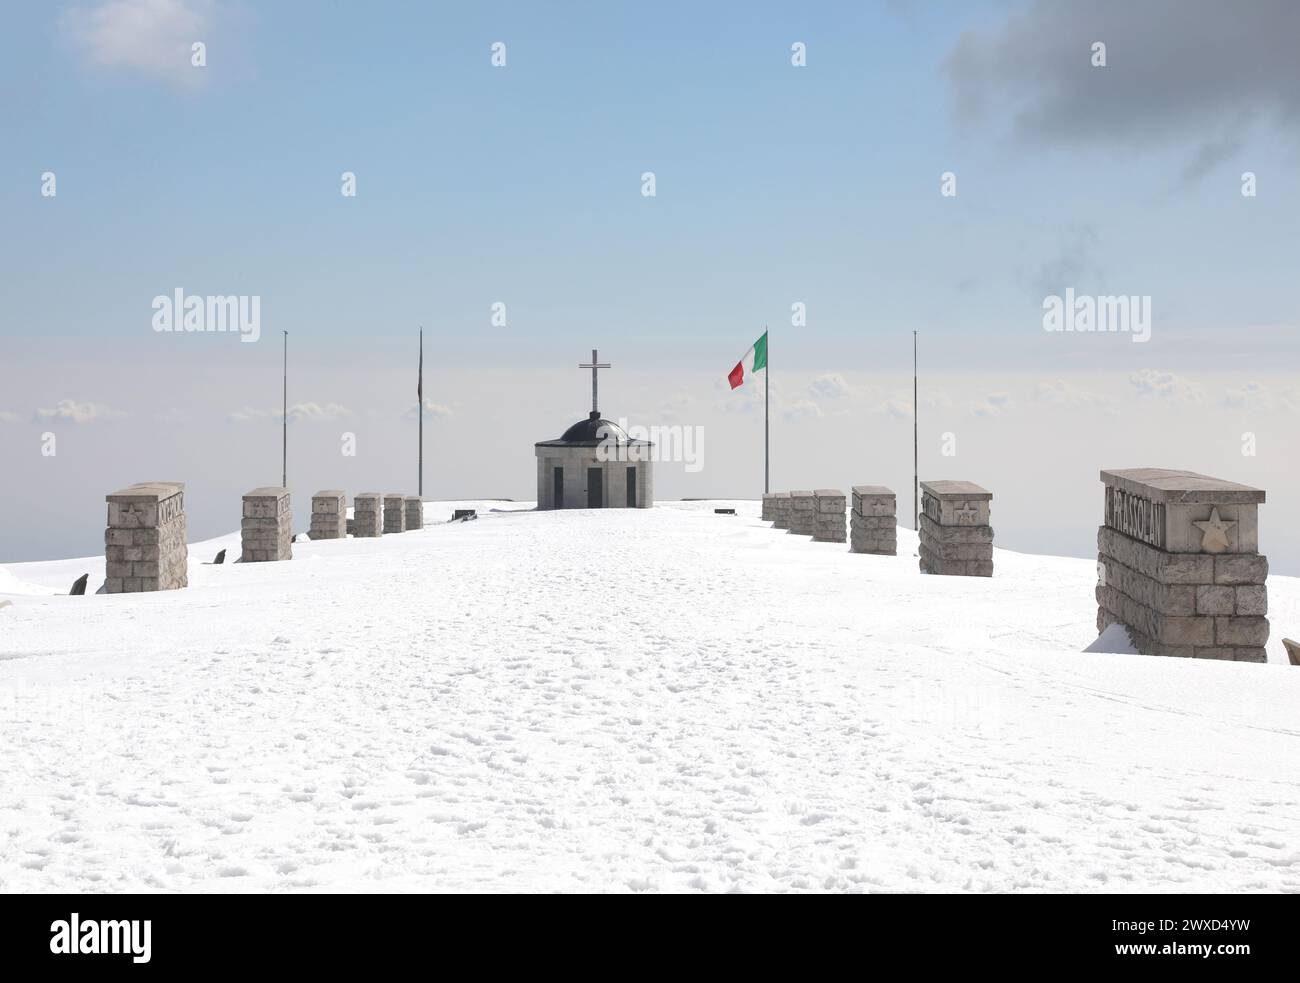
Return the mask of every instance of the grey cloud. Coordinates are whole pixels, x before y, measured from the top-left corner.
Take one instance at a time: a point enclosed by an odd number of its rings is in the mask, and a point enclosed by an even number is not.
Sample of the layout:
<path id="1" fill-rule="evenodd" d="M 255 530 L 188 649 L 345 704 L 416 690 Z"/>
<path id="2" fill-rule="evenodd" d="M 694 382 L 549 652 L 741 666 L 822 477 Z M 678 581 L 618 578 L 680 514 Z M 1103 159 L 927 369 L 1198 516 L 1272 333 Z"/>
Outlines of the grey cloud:
<path id="1" fill-rule="evenodd" d="M 991 32 L 965 31 L 942 65 L 952 87 L 955 115 L 964 124 L 984 123 L 989 117 L 1004 119 L 1013 138 L 1031 145 L 1150 147 L 1186 143 L 1198 147 L 1185 172 L 1194 180 L 1240 147 L 1249 119 L 1265 120 L 1294 131 L 1300 115 L 1300 59 L 1295 56 L 1296 39 L 1300 36 L 1300 5 L 1291 0 L 1254 0 L 1236 4 L 1213 0 L 1097 0 L 1088 4 L 1037 0 Z M 1099 69 L 1091 64 L 1091 45 L 1097 40 L 1107 45 L 1107 65 Z"/>
<path id="2" fill-rule="evenodd" d="M 1244 135 L 1238 131 L 1204 142 L 1183 170 L 1182 179 L 1185 183 L 1193 183 L 1241 151 L 1245 143 Z"/>
<path id="3" fill-rule="evenodd" d="M 1087 223 L 1069 227 L 1062 233 L 1059 249 L 1051 260 L 1041 266 L 1033 277 L 1031 285 L 1037 294 L 1044 296 L 1060 294 L 1069 286 L 1078 287 L 1089 279 L 1100 275 L 1100 271 L 1092 257 L 1098 238 L 1095 228 Z"/>

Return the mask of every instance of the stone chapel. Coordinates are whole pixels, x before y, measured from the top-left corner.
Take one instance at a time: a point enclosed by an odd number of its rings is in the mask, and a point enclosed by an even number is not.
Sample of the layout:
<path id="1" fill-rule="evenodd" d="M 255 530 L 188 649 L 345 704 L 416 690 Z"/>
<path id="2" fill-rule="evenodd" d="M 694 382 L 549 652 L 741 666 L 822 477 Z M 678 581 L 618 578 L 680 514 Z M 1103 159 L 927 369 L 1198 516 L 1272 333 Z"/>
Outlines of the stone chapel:
<path id="1" fill-rule="evenodd" d="M 597 352 L 593 349 L 591 363 L 578 366 L 592 371 L 592 409 L 588 417 L 570 426 L 559 439 L 536 442 L 537 476 L 537 506 L 539 510 L 586 508 L 650 508 L 653 501 L 652 442 L 633 439 L 617 424 L 601 418 L 597 395 L 597 370 L 612 366 L 597 361 Z"/>

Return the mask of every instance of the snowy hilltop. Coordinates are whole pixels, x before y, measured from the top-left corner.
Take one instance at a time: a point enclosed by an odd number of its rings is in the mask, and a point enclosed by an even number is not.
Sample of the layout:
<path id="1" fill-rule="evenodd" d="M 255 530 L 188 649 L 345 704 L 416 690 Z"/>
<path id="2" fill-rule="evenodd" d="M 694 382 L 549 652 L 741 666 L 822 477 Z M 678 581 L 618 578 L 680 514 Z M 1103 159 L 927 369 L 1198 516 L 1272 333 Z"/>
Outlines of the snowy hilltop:
<path id="1" fill-rule="evenodd" d="M 996 550 L 992 579 L 921 576 L 914 532 L 898 530 L 898 557 L 860 555 L 770 528 L 754 501 L 659 503 L 654 509 L 536 512 L 527 503 L 426 503 L 426 529 L 382 538 L 294 543 L 291 562 L 211 565 L 218 549 L 239 555 L 239 533 L 191 546 L 186 590 L 97 596 L 104 558 L 0 566 L 0 891 L 66 891 L 1295 891 L 1300 889 L 1300 671 L 1285 664 L 1280 637 L 1300 634 L 1300 579 L 1269 577 L 1269 665 L 1084 652 L 1096 639 L 1095 563 Z M 73 579 L 90 572 L 88 596 L 65 596 Z M 478 508 L 478 521 L 447 523 L 453 508 Z"/>

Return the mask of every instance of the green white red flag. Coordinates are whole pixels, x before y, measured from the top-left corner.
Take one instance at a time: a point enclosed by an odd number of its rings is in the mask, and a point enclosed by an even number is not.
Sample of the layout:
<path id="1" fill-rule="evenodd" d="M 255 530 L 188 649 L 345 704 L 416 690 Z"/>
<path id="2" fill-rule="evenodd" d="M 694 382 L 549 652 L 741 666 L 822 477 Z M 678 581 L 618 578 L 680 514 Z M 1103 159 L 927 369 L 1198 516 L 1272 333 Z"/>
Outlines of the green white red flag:
<path id="1" fill-rule="evenodd" d="M 765 331 L 728 375 L 728 380 L 732 389 L 738 388 L 756 372 L 767 368 L 767 332 Z"/>

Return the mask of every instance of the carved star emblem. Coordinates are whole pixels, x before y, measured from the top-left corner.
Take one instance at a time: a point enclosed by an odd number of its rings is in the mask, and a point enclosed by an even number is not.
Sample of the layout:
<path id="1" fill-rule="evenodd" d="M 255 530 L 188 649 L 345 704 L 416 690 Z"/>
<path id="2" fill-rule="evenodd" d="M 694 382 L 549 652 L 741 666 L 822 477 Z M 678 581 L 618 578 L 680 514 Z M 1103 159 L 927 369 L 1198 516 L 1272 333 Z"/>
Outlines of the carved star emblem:
<path id="1" fill-rule="evenodd" d="M 1192 522 L 1203 532 L 1202 550 L 1213 553 L 1223 552 L 1230 546 L 1227 534 L 1230 529 L 1237 524 L 1236 521 L 1221 520 L 1216 506 L 1208 520 Z"/>

